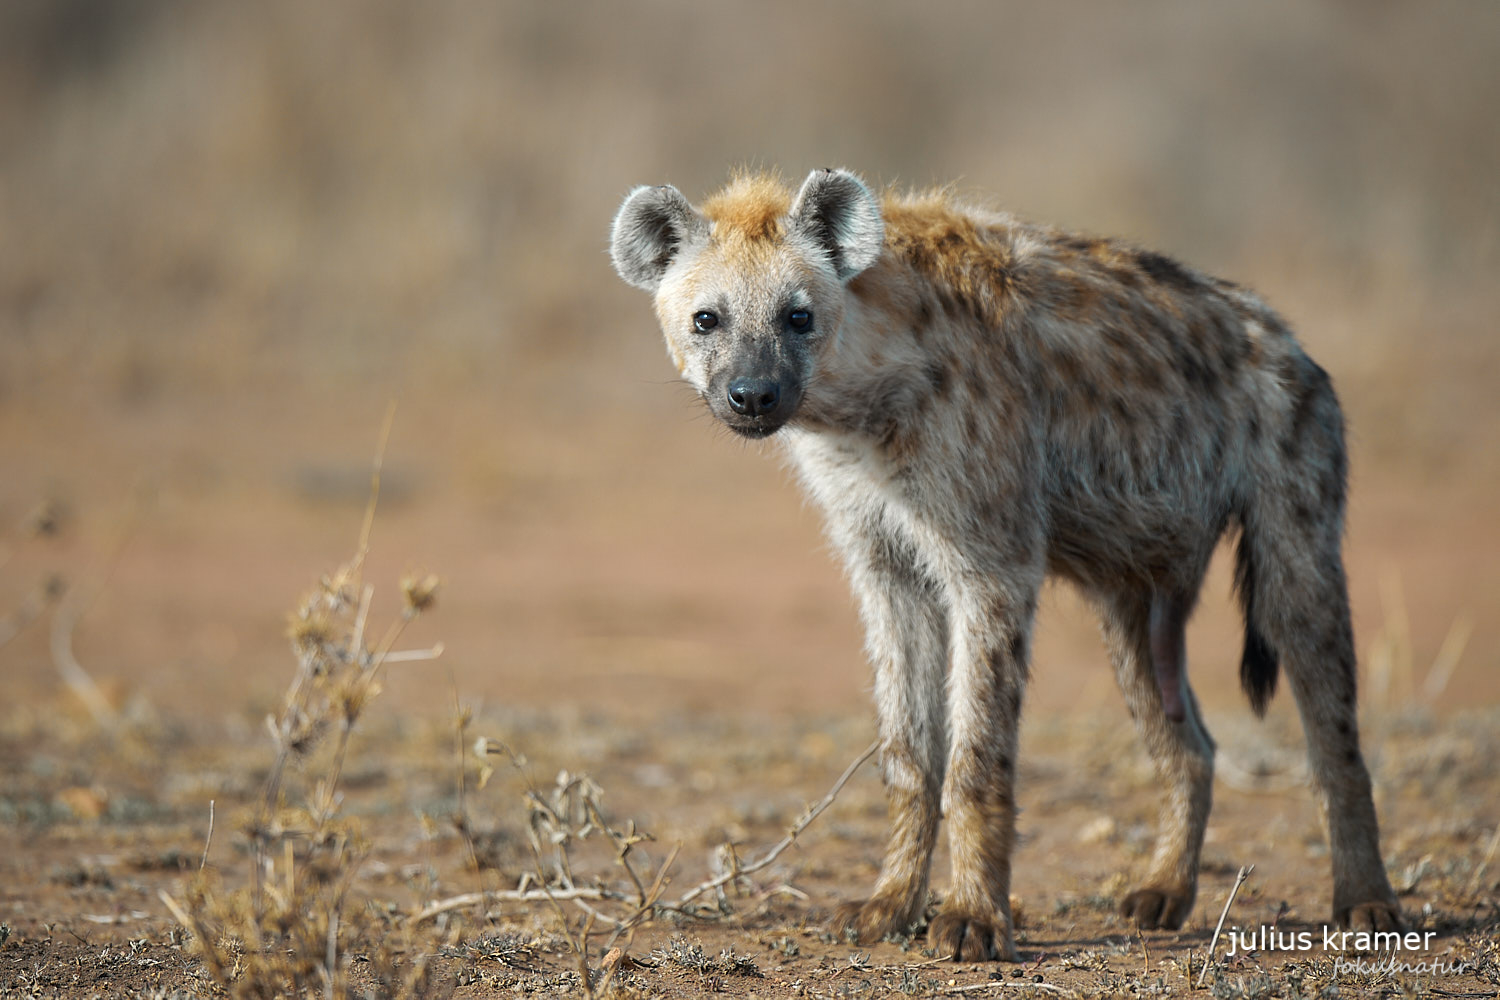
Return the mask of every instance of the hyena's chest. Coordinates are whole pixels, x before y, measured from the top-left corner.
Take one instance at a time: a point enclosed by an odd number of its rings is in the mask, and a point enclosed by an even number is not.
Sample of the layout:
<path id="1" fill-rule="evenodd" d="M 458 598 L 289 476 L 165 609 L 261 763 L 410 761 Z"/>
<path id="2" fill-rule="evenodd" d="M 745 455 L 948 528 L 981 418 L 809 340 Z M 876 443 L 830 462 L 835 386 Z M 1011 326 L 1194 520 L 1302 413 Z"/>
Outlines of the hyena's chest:
<path id="1" fill-rule="evenodd" d="M 784 443 L 805 493 L 827 516 L 835 529 L 900 531 L 899 525 L 921 515 L 912 509 L 908 469 L 890 459 L 878 438 L 862 433 L 815 432 L 790 427 L 783 434 Z"/>

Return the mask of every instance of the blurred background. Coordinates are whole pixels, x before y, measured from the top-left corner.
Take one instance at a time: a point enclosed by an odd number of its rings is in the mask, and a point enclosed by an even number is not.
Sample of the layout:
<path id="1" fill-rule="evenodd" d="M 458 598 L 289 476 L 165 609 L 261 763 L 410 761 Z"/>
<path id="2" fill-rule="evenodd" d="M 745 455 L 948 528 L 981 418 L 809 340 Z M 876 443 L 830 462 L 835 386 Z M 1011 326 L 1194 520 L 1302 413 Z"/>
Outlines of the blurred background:
<path id="1" fill-rule="evenodd" d="M 385 711 L 439 708 L 457 691 L 496 704 L 631 714 L 699 711 L 866 712 L 868 682 L 853 605 L 818 527 L 772 448 L 730 440 L 675 380 L 646 298 L 614 277 L 605 248 L 611 214 L 634 184 L 672 182 L 696 200 L 741 166 L 778 168 L 794 180 L 816 166 L 847 165 L 875 182 L 984 192 L 1020 216 L 1134 239 L 1256 288 L 1289 319 L 1340 388 L 1352 426 L 1353 493 L 1348 552 L 1368 703 L 1453 706 L 1500 700 L 1500 531 L 1494 498 L 1500 479 L 1500 128 L 1500 6 L 1480 3 L 827 3 L 180 3 L 52 0 L 0 6 L 0 614 L 24 608 L 51 573 L 70 584 L 73 652 L 113 698 L 212 723 L 274 699 L 292 673 L 284 616 L 307 586 L 353 553 L 387 401 L 397 400 L 369 575 L 389 612 L 400 573 L 428 569 L 446 580 L 436 609 L 409 638 L 447 643 L 441 661 L 397 668 Z M 1033 700 L 1054 713 L 1118 705 L 1094 624 L 1067 591 L 1052 592 L 1040 624 Z M 1239 625 L 1221 565 L 1210 581 L 1189 649 L 1205 704 L 1238 712 Z M 21 707 L 65 700 L 47 614 L 0 647 L 4 698 Z M 782 569 L 773 586 L 748 592 L 725 567 L 749 547 Z"/>

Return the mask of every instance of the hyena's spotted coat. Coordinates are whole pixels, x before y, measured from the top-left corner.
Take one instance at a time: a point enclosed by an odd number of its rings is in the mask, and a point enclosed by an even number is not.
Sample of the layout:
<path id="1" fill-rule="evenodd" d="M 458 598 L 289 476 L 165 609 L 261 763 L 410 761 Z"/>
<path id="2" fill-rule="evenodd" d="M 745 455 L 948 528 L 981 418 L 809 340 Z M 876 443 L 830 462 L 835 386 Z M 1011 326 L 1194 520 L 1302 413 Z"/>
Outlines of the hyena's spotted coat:
<path id="1" fill-rule="evenodd" d="M 928 930 L 933 946 L 959 959 L 1015 958 L 1008 900 L 1015 815 L 1016 737 L 1038 592 L 1048 572 L 1073 580 L 1098 607 L 1119 684 L 1165 788 L 1158 843 L 1145 883 L 1122 900 L 1123 912 L 1144 927 L 1179 927 L 1191 909 L 1211 792 L 1213 749 L 1185 675 L 1183 632 L 1212 552 L 1225 531 L 1239 531 L 1237 584 L 1247 619 L 1242 681 L 1255 710 L 1262 711 L 1283 665 L 1300 710 L 1331 841 L 1336 922 L 1385 931 L 1399 926 L 1399 911 L 1379 856 L 1376 816 L 1356 730 L 1354 653 L 1340 548 L 1346 472 L 1341 413 L 1326 373 L 1305 355 L 1282 320 L 1250 292 L 1146 250 L 1020 223 L 943 195 L 874 197 L 852 173 L 819 170 L 795 194 L 771 177 L 742 177 L 695 210 L 673 187 L 637 188 L 614 220 L 612 255 L 624 279 L 652 292 L 673 361 L 724 424 L 751 438 L 778 433 L 809 492 L 823 508 L 859 598 L 873 664 L 893 833 L 873 896 L 842 909 L 837 920 L 869 942 L 921 919 L 939 816 L 949 818 L 953 885 Z"/>

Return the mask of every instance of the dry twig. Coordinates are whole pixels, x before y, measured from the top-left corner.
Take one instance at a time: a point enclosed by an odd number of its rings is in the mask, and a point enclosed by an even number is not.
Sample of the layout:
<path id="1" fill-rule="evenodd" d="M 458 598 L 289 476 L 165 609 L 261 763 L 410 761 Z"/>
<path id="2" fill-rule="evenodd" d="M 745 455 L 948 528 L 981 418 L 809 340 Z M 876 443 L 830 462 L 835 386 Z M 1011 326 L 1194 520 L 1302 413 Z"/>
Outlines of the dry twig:
<path id="1" fill-rule="evenodd" d="M 104 729 L 112 729 L 118 720 L 115 710 L 88 672 L 77 659 L 73 650 L 73 638 L 78 622 L 102 593 L 116 570 L 142 516 L 148 499 L 143 483 L 138 480 L 132 490 L 124 517 L 107 552 L 102 557 L 97 575 L 98 581 L 92 592 L 85 596 L 81 588 L 75 588 L 62 595 L 53 615 L 50 639 L 50 650 L 54 664 L 65 683 L 83 703 L 98 724 Z"/>
<path id="2" fill-rule="evenodd" d="M 444 913 L 491 901 L 502 902 L 545 902 L 549 900 L 572 901 L 580 899 L 599 900 L 628 901 L 629 897 L 624 894 L 599 887 L 575 887 L 568 889 L 549 890 L 545 889 L 501 890 L 465 893 L 432 903 L 410 918 L 415 923 L 421 923 Z M 536 881 L 528 877 L 526 881 Z"/>
<path id="3" fill-rule="evenodd" d="M 981 983 L 949 987 L 941 991 L 943 995 L 956 995 L 981 992 L 1001 988 L 1028 989 L 1069 996 L 1077 996 L 1074 992 L 1052 984 L 1025 980 L 992 980 Z"/>
<path id="4" fill-rule="evenodd" d="M 612 918 L 588 907 L 589 912 L 615 925 L 615 938 L 659 909 L 687 912 L 692 901 L 742 876 L 751 874 L 772 864 L 818 816 L 828 808 L 861 765 L 868 761 L 879 749 L 878 742 L 872 744 L 850 763 L 825 796 L 800 817 L 783 839 L 750 865 L 733 865 L 723 873 L 691 889 L 675 902 L 665 904 L 660 902 L 668 871 L 678 855 L 675 846 L 648 889 L 630 863 L 630 848 L 645 839 L 632 826 L 626 834 L 613 829 L 601 815 L 591 795 L 583 795 L 589 828 L 602 830 L 615 842 L 618 863 L 625 867 L 634 885 L 634 911 L 623 919 Z M 632 902 L 632 894 L 599 886 L 574 885 L 563 845 L 574 832 L 565 819 L 563 801 L 570 791 L 583 787 L 584 778 L 562 774 L 550 802 L 534 788 L 526 796 L 535 820 L 539 818 L 559 830 L 558 858 L 553 865 L 559 884 L 558 888 L 527 888 L 531 876 L 524 876 L 520 885 L 512 890 L 465 893 L 429 904 L 410 919 L 418 924 L 444 913 L 491 901 L 502 902 L 582 901 Z M 533 846 L 540 878 L 542 842 L 533 824 Z M 487 742 L 490 753 L 507 753 L 519 768 L 521 762 L 502 744 Z"/>
<path id="5" fill-rule="evenodd" d="M 862 765 L 878 752 L 880 745 L 876 740 L 848 766 L 825 796 L 815 804 L 793 825 L 784 838 L 759 859 L 745 866 L 731 866 L 729 870 L 715 878 L 700 884 L 685 894 L 673 905 L 674 909 L 685 910 L 688 904 L 706 892 L 716 890 L 741 876 L 751 874 L 770 865 L 789 847 L 794 843 L 798 835 L 831 805 L 844 786 Z"/>
<path id="6" fill-rule="evenodd" d="M 1242 866 L 1239 870 L 1234 884 L 1225 903 L 1210 943 L 1203 966 L 1196 984 L 1195 988 L 1201 988 L 1211 965 L 1215 946 L 1230 908 L 1241 886 L 1248 878 L 1256 866 L 1252 864 L 1247 867 Z"/>
<path id="7" fill-rule="evenodd" d="M 101 728 L 111 729 L 116 721 L 115 710 L 89 673 L 78 661 L 73 651 L 73 634 L 83 610 L 71 595 L 54 611 L 50 639 L 50 649 L 54 664 L 67 687 L 78 697 Z"/>
<path id="8" fill-rule="evenodd" d="M 213 835 L 214 825 L 215 800 L 211 799 L 209 807 L 209 818 L 207 835 L 206 835 L 204 848 L 200 862 L 199 871 L 203 870 L 206 866 Z"/>

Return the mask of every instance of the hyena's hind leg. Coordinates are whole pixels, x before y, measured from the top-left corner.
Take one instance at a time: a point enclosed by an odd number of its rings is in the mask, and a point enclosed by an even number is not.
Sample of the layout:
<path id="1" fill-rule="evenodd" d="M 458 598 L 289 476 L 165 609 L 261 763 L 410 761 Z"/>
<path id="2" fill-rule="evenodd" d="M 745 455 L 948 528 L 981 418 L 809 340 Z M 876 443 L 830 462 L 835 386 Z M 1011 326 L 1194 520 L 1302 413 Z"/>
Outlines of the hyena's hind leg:
<path id="1" fill-rule="evenodd" d="M 880 875 L 870 898 L 840 905 L 833 919 L 836 934 L 850 933 L 865 944 L 878 942 L 888 935 L 909 933 L 921 920 L 927 896 L 932 855 L 938 831 L 947 747 L 944 690 L 948 637 L 946 613 L 936 586 L 917 569 L 915 551 L 895 538 L 877 530 L 837 538 L 849 559 L 850 575 L 860 602 L 873 667 L 881 745 L 881 763 L 892 829 Z"/>
<path id="2" fill-rule="evenodd" d="M 1243 518 L 1239 576 L 1250 627 L 1266 638 L 1258 693 L 1252 671 L 1244 677 L 1253 702 L 1269 696 L 1278 659 L 1293 692 L 1305 734 L 1311 770 L 1329 838 L 1333 875 L 1333 921 L 1356 930 L 1390 931 L 1401 927 L 1400 910 L 1381 860 L 1371 781 L 1360 750 L 1356 704 L 1356 661 L 1345 574 L 1341 554 L 1343 499 L 1343 445 L 1337 405 L 1325 382 L 1300 403 L 1310 413 L 1301 434 L 1285 446 L 1292 473 L 1279 479 L 1266 477 Z"/>
<path id="3" fill-rule="evenodd" d="M 1153 595 L 1144 589 L 1116 594 L 1100 602 L 1102 626 L 1120 688 L 1137 729 L 1149 753 L 1165 795 L 1160 807 L 1157 845 L 1144 883 L 1121 900 L 1121 913 L 1143 929 L 1180 928 L 1193 906 L 1201 848 L 1211 804 L 1214 744 L 1200 720 L 1197 704 L 1187 681 L 1182 631 L 1192 599 L 1166 594 Z"/>

